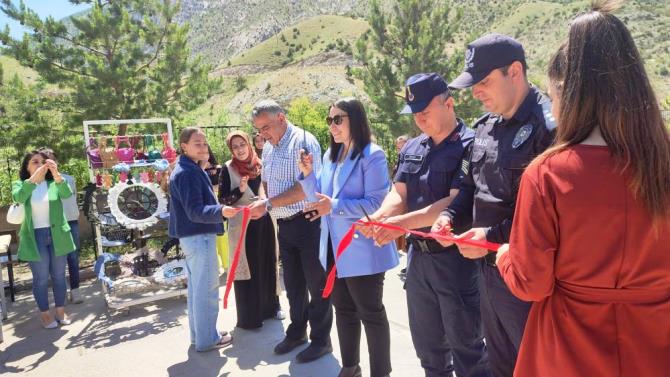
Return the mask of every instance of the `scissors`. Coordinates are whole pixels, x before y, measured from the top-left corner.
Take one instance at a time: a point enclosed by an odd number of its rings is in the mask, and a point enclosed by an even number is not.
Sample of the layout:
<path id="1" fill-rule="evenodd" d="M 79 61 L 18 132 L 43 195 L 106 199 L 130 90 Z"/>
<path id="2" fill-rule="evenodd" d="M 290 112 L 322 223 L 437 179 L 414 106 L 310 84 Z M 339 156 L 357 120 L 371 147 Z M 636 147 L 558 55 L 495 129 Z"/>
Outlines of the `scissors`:
<path id="1" fill-rule="evenodd" d="M 368 222 L 372 222 L 372 221 L 368 214 L 364 208 L 360 203 L 359 206 L 366 218 Z"/>
<path id="2" fill-rule="evenodd" d="M 372 220 L 364 208 L 360 203 L 359 206 L 359 207 L 365 216 L 368 222 L 372 222 Z M 354 236 L 354 238 L 358 238 L 358 234 L 356 233 Z M 375 243 L 376 245 L 376 242 Z"/>

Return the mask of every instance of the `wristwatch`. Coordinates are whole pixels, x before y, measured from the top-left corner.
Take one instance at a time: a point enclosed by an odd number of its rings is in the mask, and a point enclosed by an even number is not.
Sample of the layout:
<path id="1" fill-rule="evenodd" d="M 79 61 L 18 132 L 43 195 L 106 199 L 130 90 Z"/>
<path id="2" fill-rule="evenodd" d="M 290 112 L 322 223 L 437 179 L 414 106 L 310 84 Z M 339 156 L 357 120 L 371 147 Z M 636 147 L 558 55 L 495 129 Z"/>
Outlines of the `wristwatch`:
<path id="1" fill-rule="evenodd" d="M 265 202 L 265 207 L 268 212 L 272 211 L 273 207 L 271 203 L 270 199 L 266 199 Z"/>

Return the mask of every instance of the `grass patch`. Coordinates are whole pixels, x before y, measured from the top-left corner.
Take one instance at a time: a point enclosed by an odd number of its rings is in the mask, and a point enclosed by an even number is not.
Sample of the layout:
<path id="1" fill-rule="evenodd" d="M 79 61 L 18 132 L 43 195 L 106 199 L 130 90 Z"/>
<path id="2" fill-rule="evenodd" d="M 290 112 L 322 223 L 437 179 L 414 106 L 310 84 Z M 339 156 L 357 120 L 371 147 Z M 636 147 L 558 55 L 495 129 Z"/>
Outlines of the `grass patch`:
<path id="1" fill-rule="evenodd" d="M 3 69 L 3 82 L 6 82 L 13 78 L 16 73 L 24 84 L 33 84 L 39 79 L 39 74 L 35 71 L 27 67 L 22 66 L 18 61 L 11 57 L 3 55 L 0 55 L 0 63 Z"/>
<path id="2" fill-rule="evenodd" d="M 336 44 L 331 49 L 337 48 L 337 39 L 341 40 L 343 44 L 349 43 L 353 44 L 358 37 L 369 27 L 366 21 L 342 16 L 325 15 L 310 18 L 288 28 L 239 55 L 231 58 L 231 65 L 261 65 L 271 67 L 280 67 L 295 61 L 300 61 L 319 54 L 327 50 L 329 44 Z"/>

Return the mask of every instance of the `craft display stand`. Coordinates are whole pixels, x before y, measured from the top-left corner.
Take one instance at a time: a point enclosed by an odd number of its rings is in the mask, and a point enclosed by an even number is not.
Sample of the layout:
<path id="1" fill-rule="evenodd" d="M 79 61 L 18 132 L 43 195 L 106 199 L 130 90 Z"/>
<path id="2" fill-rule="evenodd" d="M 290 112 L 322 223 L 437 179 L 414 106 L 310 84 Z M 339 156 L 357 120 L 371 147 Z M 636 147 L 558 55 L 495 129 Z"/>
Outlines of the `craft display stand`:
<path id="1" fill-rule="evenodd" d="M 110 189 L 98 187 L 93 195 L 89 213 L 93 225 L 95 241 L 96 257 L 105 251 L 117 246 L 132 245 L 138 251 L 147 239 L 155 237 L 144 230 L 150 227 L 155 232 L 162 229 L 167 236 L 167 220 L 158 220 L 159 215 L 167 211 L 167 201 L 157 184 L 136 181 L 129 185 L 120 182 Z M 139 125 L 149 125 L 152 130 L 156 130 L 156 135 L 167 135 L 166 143 L 173 146 L 172 120 L 164 118 L 154 119 L 100 120 L 83 121 L 83 123 L 90 182 L 95 185 L 99 184 L 95 171 L 113 171 L 112 167 L 94 167 L 88 151 L 92 148 L 91 144 L 93 127 L 116 126 L 114 134 L 96 133 L 97 137 L 115 138 L 119 125 L 127 125 L 128 134 L 133 136 L 132 127 Z M 166 286 L 157 285 L 117 295 L 105 282 L 101 281 L 101 288 L 109 309 L 129 312 L 131 306 L 144 304 L 163 299 L 187 295 L 186 285 Z M 149 211 L 154 214 L 145 224 L 131 215 L 127 216 L 111 200 L 117 200 L 121 196 L 125 197 L 120 201 L 131 202 L 145 212 Z M 128 164 L 131 169 L 151 168 L 154 162 L 142 161 L 134 161 Z M 145 202 L 141 198 L 154 196 L 158 199 Z M 100 149 L 107 146 L 97 145 Z M 129 178 L 134 179 L 132 173 Z"/>

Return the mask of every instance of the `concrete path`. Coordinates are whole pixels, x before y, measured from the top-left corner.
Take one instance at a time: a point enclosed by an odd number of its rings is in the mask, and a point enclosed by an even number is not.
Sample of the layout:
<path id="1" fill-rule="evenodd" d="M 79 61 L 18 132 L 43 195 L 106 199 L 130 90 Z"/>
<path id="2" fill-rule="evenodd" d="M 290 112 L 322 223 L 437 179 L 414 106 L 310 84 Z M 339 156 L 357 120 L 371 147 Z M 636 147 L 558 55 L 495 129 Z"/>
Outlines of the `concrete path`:
<path id="1" fill-rule="evenodd" d="M 86 300 L 83 304 L 66 306 L 73 324 L 54 330 L 42 329 L 38 320 L 34 300 L 30 291 L 20 292 L 15 303 L 9 307 L 9 318 L 3 325 L 5 342 L 0 345 L 0 375 L 65 377 L 126 376 L 142 377 L 163 376 L 211 377 L 218 376 L 261 376 L 336 377 L 341 367 L 336 327 L 333 323 L 332 337 L 334 353 L 307 364 L 296 363 L 293 358 L 304 346 L 286 355 L 278 356 L 273 354 L 273 348 L 283 337 L 288 321 L 267 320 L 261 330 L 249 331 L 234 328 L 235 322 L 234 297 L 229 298 L 229 308 L 219 314 L 219 329 L 231 331 L 235 339 L 233 347 L 199 354 L 189 344 L 185 298 L 175 298 L 132 308 L 129 314 L 108 312 L 98 282 L 88 281 L 81 288 Z M 399 266 L 386 274 L 384 299 L 391 327 L 393 376 L 414 377 L 422 376 L 423 372 L 413 349 L 408 326 L 406 300 L 398 272 L 405 264 L 404 256 Z M 361 365 L 365 376 L 369 375 L 367 345 L 363 336 L 361 347 Z M 284 293 L 281 297 L 282 306 L 288 314 L 288 303 Z M 224 291 L 222 284 L 221 297 Z"/>

